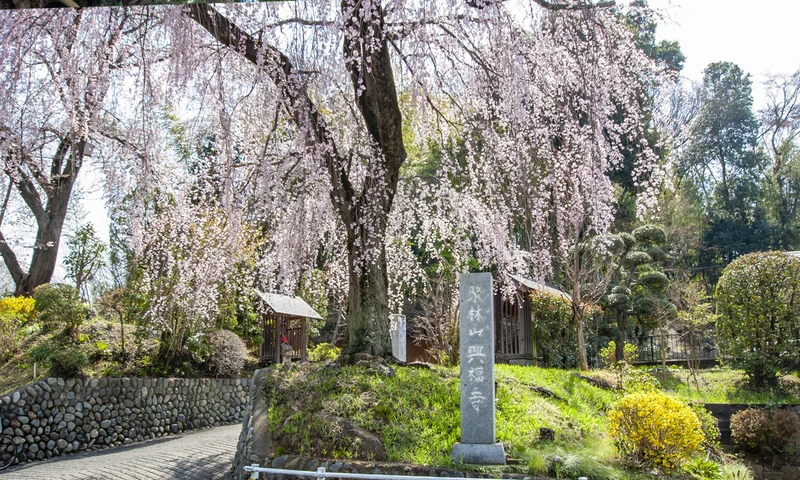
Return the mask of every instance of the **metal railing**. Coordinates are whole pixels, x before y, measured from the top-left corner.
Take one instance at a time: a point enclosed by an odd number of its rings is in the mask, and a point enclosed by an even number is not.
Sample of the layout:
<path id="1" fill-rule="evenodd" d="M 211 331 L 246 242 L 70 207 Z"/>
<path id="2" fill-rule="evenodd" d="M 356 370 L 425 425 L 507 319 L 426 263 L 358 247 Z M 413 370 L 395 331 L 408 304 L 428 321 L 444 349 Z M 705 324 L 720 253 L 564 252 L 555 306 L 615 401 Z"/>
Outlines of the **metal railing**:
<path id="1" fill-rule="evenodd" d="M 397 480 L 465 480 L 464 477 L 414 476 L 408 475 L 372 474 L 328 472 L 324 467 L 317 468 L 316 472 L 312 471 L 293 470 L 261 467 L 257 464 L 243 467 L 244 471 L 252 473 L 249 478 L 252 480 L 257 480 L 260 473 L 294 475 L 302 477 L 312 477 L 320 479 L 331 478 L 362 479 Z"/>
<path id="2" fill-rule="evenodd" d="M 719 352 L 714 335 L 705 334 L 668 334 L 663 337 L 656 334 L 643 337 L 630 343 L 636 343 L 638 358 L 633 363 L 653 363 L 662 361 L 662 340 L 664 344 L 666 361 L 707 360 L 713 360 L 719 357 Z"/>

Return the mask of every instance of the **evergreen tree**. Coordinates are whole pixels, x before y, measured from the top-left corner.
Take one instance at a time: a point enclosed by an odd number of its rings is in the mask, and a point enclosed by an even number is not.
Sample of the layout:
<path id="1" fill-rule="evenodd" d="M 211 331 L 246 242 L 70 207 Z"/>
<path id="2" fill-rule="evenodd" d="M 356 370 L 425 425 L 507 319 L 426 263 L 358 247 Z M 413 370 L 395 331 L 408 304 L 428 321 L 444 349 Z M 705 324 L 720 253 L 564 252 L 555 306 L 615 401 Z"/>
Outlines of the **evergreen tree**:
<path id="1" fill-rule="evenodd" d="M 691 125 L 689 143 L 678 161 L 677 172 L 679 185 L 697 188 L 709 226 L 704 233 L 700 259 L 703 264 L 727 264 L 741 254 L 768 248 L 771 242 L 772 232 L 762 200 L 758 169 L 764 158 L 757 152 L 758 122 L 752 110 L 752 89 L 750 77 L 738 66 L 729 62 L 711 63 L 705 70 L 703 83 L 699 92 L 700 108 L 697 116 Z"/>

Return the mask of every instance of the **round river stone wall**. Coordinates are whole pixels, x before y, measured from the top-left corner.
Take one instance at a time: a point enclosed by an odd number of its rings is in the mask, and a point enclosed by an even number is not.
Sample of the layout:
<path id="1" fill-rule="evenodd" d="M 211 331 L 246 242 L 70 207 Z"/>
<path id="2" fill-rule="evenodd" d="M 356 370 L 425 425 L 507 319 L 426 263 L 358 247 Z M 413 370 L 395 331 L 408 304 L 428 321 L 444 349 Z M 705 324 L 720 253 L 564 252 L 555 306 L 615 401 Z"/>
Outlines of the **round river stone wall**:
<path id="1" fill-rule="evenodd" d="M 48 378 L 17 390 L 0 398 L 0 418 L 2 422 L 2 433 L 12 437 L 15 445 L 23 445 L 18 457 L 19 462 L 44 459 L 76 451 L 91 450 L 141 441 L 189 430 L 242 421 L 252 379 L 103 378 L 83 379 Z"/>

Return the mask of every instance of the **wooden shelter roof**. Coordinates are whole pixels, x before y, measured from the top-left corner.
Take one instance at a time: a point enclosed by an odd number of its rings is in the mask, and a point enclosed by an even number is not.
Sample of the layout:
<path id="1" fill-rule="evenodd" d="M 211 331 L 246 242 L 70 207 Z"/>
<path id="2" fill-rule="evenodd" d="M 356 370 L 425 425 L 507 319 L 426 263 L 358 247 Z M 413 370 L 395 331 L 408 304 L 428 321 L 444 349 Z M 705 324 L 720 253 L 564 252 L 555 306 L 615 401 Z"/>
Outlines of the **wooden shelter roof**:
<path id="1" fill-rule="evenodd" d="M 275 293 L 265 293 L 255 289 L 257 295 L 276 313 L 292 316 L 319 319 L 323 318 L 302 299 L 296 296 L 288 296 Z"/>
<path id="2" fill-rule="evenodd" d="M 569 294 L 558 289 L 526 278 L 518 275 L 511 274 L 510 277 L 521 285 L 528 289 L 529 291 L 543 292 L 563 298 L 571 302 L 572 298 Z"/>

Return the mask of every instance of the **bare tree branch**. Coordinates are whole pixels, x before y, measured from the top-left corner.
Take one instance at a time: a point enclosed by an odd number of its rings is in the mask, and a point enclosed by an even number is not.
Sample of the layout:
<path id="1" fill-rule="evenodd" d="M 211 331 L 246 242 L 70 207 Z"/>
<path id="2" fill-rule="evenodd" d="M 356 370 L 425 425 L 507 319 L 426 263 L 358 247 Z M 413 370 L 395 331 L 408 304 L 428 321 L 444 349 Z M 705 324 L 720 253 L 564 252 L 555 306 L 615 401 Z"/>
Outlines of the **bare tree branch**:
<path id="1" fill-rule="evenodd" d="M 8 244 L 1 230 L 0 233 L 0 254 L 13 279 L 15 284 L 19 284 L 25 275 L 14 252 Z"/>

